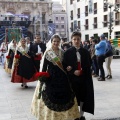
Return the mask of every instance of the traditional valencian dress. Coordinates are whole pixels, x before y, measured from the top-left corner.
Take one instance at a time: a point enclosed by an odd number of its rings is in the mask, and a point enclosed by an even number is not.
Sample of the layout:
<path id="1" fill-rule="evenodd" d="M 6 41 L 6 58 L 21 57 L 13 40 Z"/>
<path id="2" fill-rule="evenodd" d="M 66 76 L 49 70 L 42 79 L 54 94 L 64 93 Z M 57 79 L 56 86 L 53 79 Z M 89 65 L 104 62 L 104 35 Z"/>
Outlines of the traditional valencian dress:
<path id="1" fill-rule="evenodd" d="M 8 52 L 8 56 L 11 58 L 6 59 L 5 67 L 5 71 L 8 73 L 11 73 L 12 66 L 15 53 L 16 47 L 15 47 L 12 45 L 11 45 Z"/>
<path id="2" fill-rule="evenodd" d="M 57 55 L 56 56 L 55 52 L 51 49 L 45 53 L 42 72 L 46 72 L 46 71 L 51 75 L 45 83 L 43 83 L 42 90 L 43 91 L 39 91 L 42 83 L 39 80 L 36 87 L 32 102 L 31 108 L 31 112 L 35 117 L 36 115 L 37 120 L 66 120 L 79 118 L 79 112 L 77 103 L 76 98 L 70 86 L 69 80 L 64 70 L 63 69 L 61 61 L 62 61 L 63 51 L 59 49 L 59 54 Z M 41 97 L 39 100 L 38 97 L 40 92 L 41 92 Z"/>
<path id="3" fill-rule="evenodd" d="M 31 82 L 36 80 L 36 75 L 35 77 L 36 71 L 36 70 L 34 66 L 34 64 L 30 56 L 29 49 L 26 45 L 25 49 L 21 46 L 19 46 L 16 50 L 15 56 L 13 63 L 13 71 L 12 75 L 11 82 L 16 83 L 22 83 Z M 17 56 L 18 56 L 20 57 L 15 57 Z"/>

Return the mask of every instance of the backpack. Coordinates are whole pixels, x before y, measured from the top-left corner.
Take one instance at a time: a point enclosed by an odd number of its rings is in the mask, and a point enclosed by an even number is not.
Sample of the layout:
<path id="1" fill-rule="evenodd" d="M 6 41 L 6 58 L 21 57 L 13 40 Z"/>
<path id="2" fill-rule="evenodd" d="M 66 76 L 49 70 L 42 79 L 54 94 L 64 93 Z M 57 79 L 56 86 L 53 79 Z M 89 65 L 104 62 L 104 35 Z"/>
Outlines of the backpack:
<path id="1" fill-rule="evenodd" d="M 113 48 L 109 41 L 106 41 L 106 45 L 107 45 L 106 49 L 105 58 L 112 56 L 113 56 Z"/>

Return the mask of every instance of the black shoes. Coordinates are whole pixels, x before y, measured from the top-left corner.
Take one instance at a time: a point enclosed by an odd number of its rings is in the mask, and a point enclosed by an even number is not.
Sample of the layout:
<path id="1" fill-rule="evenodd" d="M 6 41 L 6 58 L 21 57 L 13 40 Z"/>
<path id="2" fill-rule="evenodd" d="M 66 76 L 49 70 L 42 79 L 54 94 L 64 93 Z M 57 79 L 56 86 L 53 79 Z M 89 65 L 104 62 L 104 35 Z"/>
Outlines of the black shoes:
<path id="1" fill-rule="evenodd" d="M 108 75 L 104 78 L 111 79 L 112 79 L 112 75 Z"/>
<path id="2" fill-rule="evenodd" d="M 100 77 L 99 79 L 98 77 L 98 81 L 105 81 L 105 78 Z"/>
<path id="3" fill-rule="evenodd" d="M 29 88 L 28 87 L 28 86 L 23 83 L 22 82 L 21 87 Z"/>
<path id="4" fill-rule="evenodd" d="M 74 119 L 77 120 L 86 120 L 84 116 L 79 117 L 81 118 Z"/>
<path id="5" fill-rule="evenodd" d="M 79 120 L 86 120 L 84 116 L 81 116 Z"/>

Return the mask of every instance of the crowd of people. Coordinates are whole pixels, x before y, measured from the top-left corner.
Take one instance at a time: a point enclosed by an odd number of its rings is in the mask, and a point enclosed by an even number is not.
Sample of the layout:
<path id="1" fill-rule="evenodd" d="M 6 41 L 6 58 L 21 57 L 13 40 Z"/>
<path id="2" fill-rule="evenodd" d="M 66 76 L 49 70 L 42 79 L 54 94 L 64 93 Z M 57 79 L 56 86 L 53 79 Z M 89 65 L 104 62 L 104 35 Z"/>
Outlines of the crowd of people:
<path id="1" fill-rule="evenodd" d="M 21 83 L 21 87 L 28 88 L 27 82 L 33 82 L 38 80 L 36 88 L 33 97 L 31 107 L 31 113 L 39 120 L 67 120 L 71 119 L 78 120 L 86 120 L 84 115 L 84 111 L 89 113 L 94 114 L 94 91 L 92 75 L 95 77 L 99 77 L 98 80 L 101 81 L 105 81 L 105 74 L 103 66 L 103 62 L 106 62 L 106 66 L 108 72 L 106 77 L 109 79 L 112 78 L 111 70 L 110 66 L 112 59 L 112 48 L 110 42 L 105 38 L 104 34 L 101 35 L 99 40 L 94 39 L 93 37 L 89 40 L 82 42 L 81 37 L 81 33 L 76 31 L 72 33 L 70 42 L 63 42 L 59 35 L 54 34 L 46 45 L 41 41 L 40 35 L 36 35 L 34 41 L 31 41 L 29 37 L 23 38 L 17 44 L 16 40 L 12 40 L 8 45 L 4 42 L 2 43 L 0 48 L 1 54 L 1 60 L 2 64 L 5 69 L 5 71 L 11 75 L 11 83 Z M 50 75 L 46 78 L 45 76 L 41 78 L 36 78 L 37 73 L 46 73 Z"/>

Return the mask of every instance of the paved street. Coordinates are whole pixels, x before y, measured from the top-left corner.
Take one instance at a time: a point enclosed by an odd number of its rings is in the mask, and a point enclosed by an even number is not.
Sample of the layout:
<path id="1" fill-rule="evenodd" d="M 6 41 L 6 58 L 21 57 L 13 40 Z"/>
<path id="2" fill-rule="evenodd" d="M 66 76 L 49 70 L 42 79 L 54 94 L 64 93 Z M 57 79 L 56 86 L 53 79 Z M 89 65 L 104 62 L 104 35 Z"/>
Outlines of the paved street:
<path id="1" fill-rule="evenodd" d="M 32 83 L 28 83 L 29 87 L 28 89 L 24 89 L 20 87 L 20 84 L 12 84 L 10 81 L 10 77 L 6 72 L 5 74 L 4 70 L 2 66 L 0 66 L 0 120 L 36 120 L 30 113 L 30 107 L 32 98 L 36 84 L 36 82 Z M 105 120 L 109 119 L 113 120 L 113 118 L 119 118 L 116 120 L 120 120 L 120 78 L 120 59 L 114 59 L 112 63 L 112 65 L 113 79 L 109 80 L 107 80 L 104 82 L 97 81 L 96 78 L 92 81 L 94 81 L 95 97 L 95 115 L 85 114 L 87 120 L 100 120 L 104 119 Z"/>

